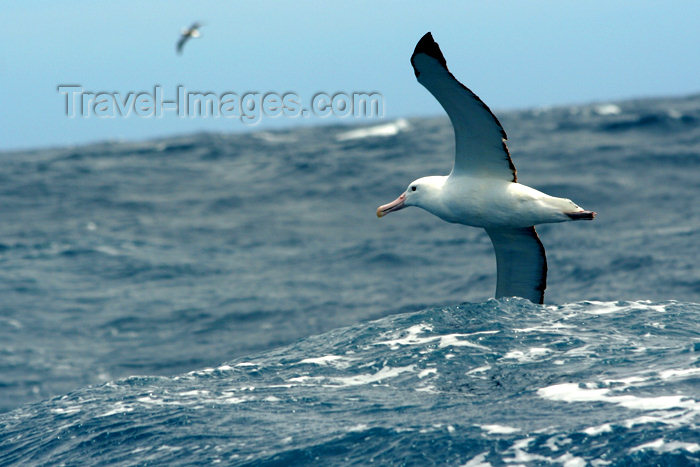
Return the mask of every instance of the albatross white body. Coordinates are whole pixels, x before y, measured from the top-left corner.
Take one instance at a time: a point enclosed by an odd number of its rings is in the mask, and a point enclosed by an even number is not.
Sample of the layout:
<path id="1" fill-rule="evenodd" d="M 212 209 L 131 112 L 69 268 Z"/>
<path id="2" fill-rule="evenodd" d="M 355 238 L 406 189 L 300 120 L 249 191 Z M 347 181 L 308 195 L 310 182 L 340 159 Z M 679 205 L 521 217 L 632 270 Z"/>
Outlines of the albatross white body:
<path id="1" fill-rule="evenodd" d="M 492 178 L 477 177 L 466 175 L 453 175 L 447 176 L 434 176 L 424 177 L 413 182 L 405 194 L 403 206 L 415 206 L 420 207 L 448 222 L 459 223 L 475 227 L 490 228 L 522 228 L 544 223 L 553 223 L 573 220 L 567 213 L 585 212 L 570 200 L 551 196 L 524 185 Z"/>
<path id="2" fill-rule="evenodd" d="M 418 43 L 411 60 L 418 81 L 429 90 L 445 109 L 453 125 L 456 142 L 455 163 L 449 176 L 429 176 L 415 180 L 399 198 L 377 209 L 378 216 L 410 206 L 420 207 L 446 221 L 484 228 L 492 240 L 497 258 L 497 280 L 496 297 L 520 296 L 537 303 L 543 302 L 547 270 L 545 251 L 534 228 L 536 224 L 595 218 L 594 212 L 584 210 L 568 199 L 553 197 L 517 182 L 516 171 L 505 143 L 506 135 L 500 123 L 487 106 L 448 71 L 445 59 L 431 34 L 427 33 Z"/>

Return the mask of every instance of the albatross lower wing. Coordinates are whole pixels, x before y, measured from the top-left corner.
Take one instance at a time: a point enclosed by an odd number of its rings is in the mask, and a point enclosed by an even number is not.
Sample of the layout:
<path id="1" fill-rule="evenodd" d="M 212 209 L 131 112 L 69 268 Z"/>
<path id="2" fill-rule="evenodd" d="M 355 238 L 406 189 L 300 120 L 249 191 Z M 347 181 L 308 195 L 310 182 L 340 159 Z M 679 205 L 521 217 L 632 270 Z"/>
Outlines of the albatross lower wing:
<path id="1" fill-rule="evenodd" d="M 438 45 L 429 31 L 418 43 L 411 58 L 411 62 L 418 81 L 437 99 L 448 115 L 454 129 L 456 145 L 455 161 L 452 172 L 457 175 L 464 174 L 502 179 L 515 182 L 517 180 L 515 167 L 511 159 L 505 142 L 507 136 L 499 121 L 483 101 L 454 77 L 448 70 L 445 59 Z"/>
<path id="2" fill-rule="evenodd" d="M 189 37 L 188 35 L 183 34 L 178 41 L 176 47 L 177 53 L 180 54 L 182 53 L 182 50 Z"/>
<path id="3" fill-rule="evenodd" d="M 545 250 L 533 226 L 526 228 L 489 228 L 485 230 L 491 239 L 495 251 L 497 264 L 497 279 L 496 298 L 504 297 L 517 296 L 528 299 L 534 303 L 542 304 L 546 285 L 547 267 Z"/>

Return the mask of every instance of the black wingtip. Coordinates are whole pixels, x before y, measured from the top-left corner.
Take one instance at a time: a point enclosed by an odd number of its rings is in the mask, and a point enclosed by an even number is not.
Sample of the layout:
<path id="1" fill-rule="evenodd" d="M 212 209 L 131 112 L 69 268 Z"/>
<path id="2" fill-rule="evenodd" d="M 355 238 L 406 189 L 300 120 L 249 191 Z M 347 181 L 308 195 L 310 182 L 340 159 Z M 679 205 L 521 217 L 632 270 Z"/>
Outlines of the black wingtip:
<path id="1" fill-rule="evenodd" d="M 570 219 L 575 220 L 592 220 L 596 217 L 597 213 L 592 211 L 582 211 L 580 212 L 571 212 L 565 213 Z"/>
<path id="2" fill-rule="evenodd" d="M 423 53 L 437 60 L 441 65 L 447 69 L 446 61 L 438 45 L 433 38 L 431 32 L 427 32 L 418 42 L 411 57 L 411 62 L 413 66 L 416 77 L 420 74 L 417 70 L 414 64 L 414 57 L 419 54 Z"/>

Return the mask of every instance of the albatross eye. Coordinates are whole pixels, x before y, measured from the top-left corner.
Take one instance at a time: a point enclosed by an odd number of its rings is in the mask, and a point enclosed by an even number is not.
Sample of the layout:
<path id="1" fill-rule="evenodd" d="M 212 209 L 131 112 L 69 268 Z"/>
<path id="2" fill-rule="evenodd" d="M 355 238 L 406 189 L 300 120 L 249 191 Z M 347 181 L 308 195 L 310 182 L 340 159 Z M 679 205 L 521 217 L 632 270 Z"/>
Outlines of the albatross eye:
<path id="1" fill-rule="evenodd" d="M 416 191 L 417 187 L 415 186 L 411 186 L 411 191 Z"/>

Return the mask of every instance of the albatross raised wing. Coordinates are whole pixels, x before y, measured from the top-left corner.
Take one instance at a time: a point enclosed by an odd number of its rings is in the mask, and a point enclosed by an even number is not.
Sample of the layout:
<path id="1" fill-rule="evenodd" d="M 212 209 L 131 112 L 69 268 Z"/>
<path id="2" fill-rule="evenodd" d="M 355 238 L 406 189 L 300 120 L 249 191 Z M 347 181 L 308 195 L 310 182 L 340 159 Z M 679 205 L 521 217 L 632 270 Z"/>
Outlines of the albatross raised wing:
<path id="1" fill-rule="evenodd" d="M 187 29 L 183 30 L 180 38 L 177 43 L 176 48 L 178 54 L 181 54 L 185 44 L 191 38 L 195 38 L 200 37 L 199 28 L 201 27 L 201 23 L 195 22 Z"/>
<path id="2" fill-rule="evenodd" d="M 438 45 L 429 31 L 418 43 L 411 58 L 411 62 L 418 81 L 437 99 L 448 115 L 454 129 L 456 148 L 455 160 L 452 173 L 457 175 L 466 174 L 482 177 L 497 178 L 515 182 L 517 180 L 515 167 L 511 159 L 505 142 L 507 136 L 499 121 L 483 101 L 454 77 L 448 70 L 445 59 Z"/>
<path id="3" fill-rule="evenodd" d="M 491 239 L 495 251 L 497 263 L 497 279 L 496 298 L 515 296 L 526 298 L 535 303 L 542 304 L 546 286 L 547 266 L 545 250 L 533 226 L 527 228 L 489 228 L 485 229 Z"/>

